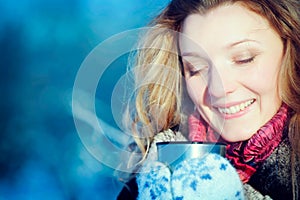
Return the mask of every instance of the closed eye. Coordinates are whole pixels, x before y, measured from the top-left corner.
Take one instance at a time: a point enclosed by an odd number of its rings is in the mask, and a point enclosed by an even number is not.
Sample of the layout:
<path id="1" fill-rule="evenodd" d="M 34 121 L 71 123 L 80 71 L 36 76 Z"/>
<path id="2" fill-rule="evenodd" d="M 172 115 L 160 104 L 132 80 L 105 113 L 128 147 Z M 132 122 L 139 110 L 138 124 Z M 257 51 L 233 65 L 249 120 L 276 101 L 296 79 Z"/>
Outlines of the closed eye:
<path id="1" fill-rule="evenodd" d="M 191 78 L 193 76 L 199 75 L 207 69 L 208 69 L 208 66 L 206 65 L 200 64 L 202 65 L 192 65 L 189 63 L 187 64 L 186 65 L 186 70 Z"/>
<path id="2" fill-rule="evenodd" d="M 255 60 L 255 56 L 251 56 L 253 57 L 245 58 L 247 59 L 235 60 L 234 62 L 237 64 L 247 64 L 253 62 Z"/>
<path id="3" fill-rule="evenodd" d="M 190 77 L 191 76 L 195 76 L 200 74 L 201 70 L 193 70 L 195 71 L 191 70 L 189 72 Z"/>
<path id="4" fill-rule="evenodd" d="M 191 52 L 193 53 L 185 52 L 187 53 L 182 53 L 182 61 L 184 68 L 185 74 L 191 77 L 194 76 L 202 74 L 207 69 L 208 69 L 211 64 L 211 62 L 207 56 L 205 55 L 200 54 Z"/>

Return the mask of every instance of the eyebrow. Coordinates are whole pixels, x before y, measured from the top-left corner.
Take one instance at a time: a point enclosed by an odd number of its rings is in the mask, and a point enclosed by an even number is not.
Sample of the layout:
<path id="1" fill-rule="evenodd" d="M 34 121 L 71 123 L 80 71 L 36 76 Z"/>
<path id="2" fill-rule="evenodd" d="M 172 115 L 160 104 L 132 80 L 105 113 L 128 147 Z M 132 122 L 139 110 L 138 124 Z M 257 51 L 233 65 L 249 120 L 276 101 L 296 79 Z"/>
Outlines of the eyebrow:
<path id="1" fill-rule="evenodd" d="M 250 42 L 254 42 L 255 43 L 260 44 L 260 42 L 256 40 L 250 39 L 243 39 L 241 40 L 227 44 L 226 46 L 225 44 L 225 49 L 229 49 L 244 43 Z M 196 52 L 184 52 L 179 55 L 182 57 L 197 57 L 201 58 L 205 60 L 207 60 L 207 57 L 206 56 L 204 57 L 198 53 Z"/>
<path id="2" fill-rule="evenodd" d="M 179 56 L 184 57 L 195 57 L 200 59 L 206 62 L 210 65 L 211 65 L 211 60 L 206 56 L 203 57 L 202 55 L 196 52 L 185 52 L 183 53 Z M 183 61 L 184 63 L 185 58 Z"/>
<path id="3" fill-rule="evenodd" d="M 185 52 L 180 55 L 181 56 L 184 57 L 182 56 L 191 57 L 200 57 L 200 55 L 198 53 L 194 52 Z"/>
<path id="4" fill-rule="evenodd" d="M 225 44 L 225 49 L 229 49 L 244 43 L 250 42 L 254 42 L 255 43 L 260 44 L 260 42 L 256 40 L 250 39 L 243 39 L 241 40 L 227 44 L 226 46 Z M 183 56 L 190 57 L 199 57 L 203 58 L 202 55 L 201 55 L 196 52 L 184 52 L 179 56 L 185 57 Z"/>
<path id="5" fill-rule="evenodd" d="M 252 42 L 260 44 L 258 43 L 261 43 L 256 40 L 250 39 L 244 39 L 240 40 L 236 42 L 230 43 L 224 47 L 227 49 L 234 47 L 247 42 Z"/>
<path id="6" fill-rule="evenodd" d="M 209 57 L 206 56 L 208 55 L 202 55 L 197 52 L 185 52 L 183 53 L 179 56 L 184 57 L 192 57 L 200 59 L 209 63 L 211 62 Z"/>

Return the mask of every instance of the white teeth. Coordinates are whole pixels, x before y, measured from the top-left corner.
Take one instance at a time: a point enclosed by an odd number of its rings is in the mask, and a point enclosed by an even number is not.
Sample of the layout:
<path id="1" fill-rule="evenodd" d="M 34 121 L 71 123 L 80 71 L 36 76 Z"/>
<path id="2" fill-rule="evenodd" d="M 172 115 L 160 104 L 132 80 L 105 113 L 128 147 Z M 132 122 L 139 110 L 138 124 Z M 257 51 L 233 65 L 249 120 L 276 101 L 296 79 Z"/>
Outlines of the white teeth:
<path id="1" fill-rule="evenodd" d="M 243 110 L 249 106 L 254 102 L 253 98 L 252 100 L 250 100 L 246 102 L 242 103 L 238 105 L 232 106 L 228 108 L 218 108 L 219 112 L 223 113 L 224 114 L 234 114 Z"/>

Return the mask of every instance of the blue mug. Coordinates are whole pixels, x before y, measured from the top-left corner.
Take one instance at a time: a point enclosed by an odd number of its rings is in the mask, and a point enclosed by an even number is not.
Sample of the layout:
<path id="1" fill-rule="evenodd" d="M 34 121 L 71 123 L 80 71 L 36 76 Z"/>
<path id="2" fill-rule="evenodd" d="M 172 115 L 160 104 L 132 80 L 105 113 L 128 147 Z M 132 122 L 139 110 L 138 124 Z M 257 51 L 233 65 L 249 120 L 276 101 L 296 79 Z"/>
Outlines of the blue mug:
<path id="1" fill-rule="evenodd" d="M 170 169 L 172 171 L 177 164 L 184 160 L 188 159 L 197 158 L 201 158 L 210 153 L 213 153 L 218 154 L 224 157 L 225 157 L 226 144 L 222 143 L 218 143 L 198 142 L 186 142 L 182 141 L 184 142 L 159 142 L 155 144 L 157 145 L 158 161 L 159 161 L 167 165 Z"/>

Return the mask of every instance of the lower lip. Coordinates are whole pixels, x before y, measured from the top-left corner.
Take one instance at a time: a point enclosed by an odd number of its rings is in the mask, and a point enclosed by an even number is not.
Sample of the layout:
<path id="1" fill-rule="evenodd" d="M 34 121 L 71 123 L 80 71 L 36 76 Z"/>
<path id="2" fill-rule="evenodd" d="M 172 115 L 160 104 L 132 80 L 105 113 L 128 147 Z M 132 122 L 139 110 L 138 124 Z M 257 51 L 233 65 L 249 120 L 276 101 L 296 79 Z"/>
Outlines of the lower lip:
<path id="1" fill-rule="evenodd" d="M 244 115 L 249 112 L 251 108 L 255 102 L 254 101 L 251 105 L 246 108 L 245 109 L 233 114 L 225 114 L 218 111 L 223 117 L 225 120 L 233 119 L 234 118 L 238 118 Z"/>

